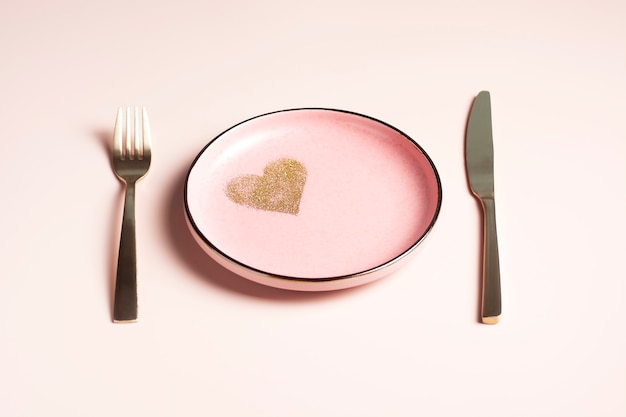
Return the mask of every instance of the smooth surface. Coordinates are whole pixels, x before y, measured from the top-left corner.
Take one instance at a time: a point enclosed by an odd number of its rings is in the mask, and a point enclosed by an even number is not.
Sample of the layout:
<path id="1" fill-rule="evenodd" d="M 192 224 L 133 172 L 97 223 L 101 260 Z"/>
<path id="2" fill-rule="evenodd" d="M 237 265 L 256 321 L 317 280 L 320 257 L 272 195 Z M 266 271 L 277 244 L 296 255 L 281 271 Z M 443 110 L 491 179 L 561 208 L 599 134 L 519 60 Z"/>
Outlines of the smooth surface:
<path id="1" fill-rule="evenodd" d="M 473 101 L 467 125 L 465 147 L 466 167 L 470 189 L 480 202 L 483 213 L 483 249 L 482 258 L 483 262 L 482 273 L 481 321 L 486 324 L 497 324 L 502 311 L 501 279 L 500 275 L 499 254 L 497 235 L 494 184 L 494 157 L 490 93 L 482 90 Z"/>
<path id="2" fill-rule="evenodd" d="M 372 118 L 343 111 L 324 109 L 294 109 L 260 116 L 244 122 L 223 133 L 205 147 L 194 162 L 186 182 L 186 207 L 196 232 L 209 252 L 218 252 L 238 264 L 270 275 L 320 281 L 363 273 L 392 262 L 415 248 L 432 228 L 440 208 L 441 192 L 437 174 L 429 158 L 417 144 L 396 129 Z M 290 280 L 294 289 L 308 282 Z M 348 287 L 357 285 L 360 280 L 349 279 Z M 264 281 L 271 286 L 277 280 L 271 279 Z"/>
<path id="3" fill-rule="evenodd" d="M 0 2 L 0 190 L 0 414 L 4 417 L 76 416 L 371 417 L 623 417 L 626 413 L 626 246 L 626 125 L 625 121 L 626 73 L 626 4 L 622 1 L 575 2 L 556 0 L 519 2 L 465 1 L 416 2 L 404 1 L 137 1 L 11 0 Z M 185 174 L 197 152 L 214 136 L 243 119 L 278 109 L 319 106 L 348 109 L 386 121 L 417 139 L 438 166 L 445 195 L 438 223 L 409 264 L 392 276 L 355 289 L 329 293 L 293 293 L 238 280 L 220 267 L 205 268 L 206 256 L 187 231 L 181 201 Z M 127 326 L 110 323 L 123 187 L 111 171 L 110 150 L 116 109 L 123 105 L 147 106 L 153 135 L 153 166 L 136 191 L 140 321 Z M 468 189 L 464 163 L 464 131 L 472 99 L 482 89 L 492 93 L 499 242 L 506 314 L 496 327 L 479 324 L 481 214 Z"/>

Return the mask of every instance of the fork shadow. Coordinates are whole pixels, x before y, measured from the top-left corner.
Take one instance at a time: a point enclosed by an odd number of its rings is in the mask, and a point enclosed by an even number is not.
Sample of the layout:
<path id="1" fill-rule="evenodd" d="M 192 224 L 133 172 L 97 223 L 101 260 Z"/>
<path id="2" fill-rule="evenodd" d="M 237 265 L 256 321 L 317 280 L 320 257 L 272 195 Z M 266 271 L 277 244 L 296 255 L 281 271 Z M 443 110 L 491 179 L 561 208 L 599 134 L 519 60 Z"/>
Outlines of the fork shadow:
<path id="1" fill-rule="evenodd" d="M 222 290 L 239 294 L 244 296 L 284 302 L 296 302 L 329 299 L 342 296 L 349 292 L 359 291 L 361 287 L 335 291 L 311 292 L 285 290 L 262 285 L 244 278 L 226 269 L 211 258 L 198 244 L 194 239 L 186 223 L 184 205 L 184 186 L 187 174 L 187 167 L 180 169 L 167 189 L 164 199 L 164 208 L 170 248 L 194 276 Z"/>
<path id="2" fill-rule="evenodd" d="M 112 152 L 113 136 L 112 132 L 107 130 L 102 129 L 100 130 L 93 131 L 93 135 L 100 144 L 102 150 L 107 157 L 106 159 L 110 165 L 111 169 L 113 169 L 111 156 Z"/>
<path id="3" fill-rule="evenodd" d="M 110 218 L 107 224 L 116 225 L 120 227 L 110 227 L 107 239 L 109 249 L 107 253 L 108 257 L 106 264 L 107 265 L 106 274 L 106 284 L 111 315 L 111 320 L 113 310 L 117 261 L 119 247 L 121 211 L 123 206 L 124 184 L 118 180 L 119 190 L 116 199 L 111 203 Z M 100 144 L 104 159 L 109 166 L 112 177 L 116 180 L 113 168 L 111 155 L 112 149 L 113 137 L 112 132 L 102 129 L 91 133 Z"/>

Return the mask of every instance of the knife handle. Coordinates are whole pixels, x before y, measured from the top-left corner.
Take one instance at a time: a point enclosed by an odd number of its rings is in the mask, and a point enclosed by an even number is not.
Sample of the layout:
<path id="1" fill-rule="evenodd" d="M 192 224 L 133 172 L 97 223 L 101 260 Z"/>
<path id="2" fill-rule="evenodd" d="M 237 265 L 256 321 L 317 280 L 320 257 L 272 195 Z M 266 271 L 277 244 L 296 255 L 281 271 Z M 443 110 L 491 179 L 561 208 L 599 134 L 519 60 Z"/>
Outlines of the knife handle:
<path id="1" fill-rule="evenodd" d="M 486 324 L 494 324 L 498 323 L 501 312 L 501 292 L 500 277 L 499 258 L 496 227 L 495 206 L 495 200 L 492 198 L 481 198 L 484 215 L 484 241 L 483 264 L 482 299 L 482 322 Z"/>

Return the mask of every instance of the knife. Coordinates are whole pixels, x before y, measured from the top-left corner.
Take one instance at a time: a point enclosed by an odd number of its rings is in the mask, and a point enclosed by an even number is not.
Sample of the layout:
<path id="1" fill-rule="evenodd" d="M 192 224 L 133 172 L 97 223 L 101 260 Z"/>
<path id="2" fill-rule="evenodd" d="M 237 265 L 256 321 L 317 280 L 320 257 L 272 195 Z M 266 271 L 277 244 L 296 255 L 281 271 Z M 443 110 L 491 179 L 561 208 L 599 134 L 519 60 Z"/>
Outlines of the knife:
<path id="1" fill-rule="evenodd" d="M 494 188 L 494 155 L 493 148 L 490 95 L 488 91 L 483 91 L 478 94 L 473 103 L 467 124 L 465 150 L 467 174 L 471 191 L 480 202 L 483 210 L 484 235 L 481 314 L 483 324 L 497 324 L 501 313 L 501 293 L 499 261 L 496 226 Z"/>

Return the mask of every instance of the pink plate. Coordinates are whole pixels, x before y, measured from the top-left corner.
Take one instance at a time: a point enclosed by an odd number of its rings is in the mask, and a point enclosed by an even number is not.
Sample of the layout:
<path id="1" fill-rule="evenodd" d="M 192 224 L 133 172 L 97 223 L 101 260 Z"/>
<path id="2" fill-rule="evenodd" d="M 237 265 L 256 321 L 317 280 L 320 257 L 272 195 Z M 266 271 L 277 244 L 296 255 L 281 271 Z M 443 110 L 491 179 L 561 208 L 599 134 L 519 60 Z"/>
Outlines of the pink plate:
<path id="1" fill-rule="evenodd" d="M 240 123 L 222 133 L 202 150 L 191 166 L 185 184 L 185 206 L 189 227 L 197 241 L 213 259 L 231 271 L 256 282 L 284 289 L 312 291 L 341 289 L 367 283 L 386 275 L 400 265 L 432 229 L 440 210 L 442 195 L 440 179 L 432 162 L 422 148 L 406 135 L 393 127 L 375 119 L 351 112 L 328 109 L 294 109 L 265 114 Z"/>

